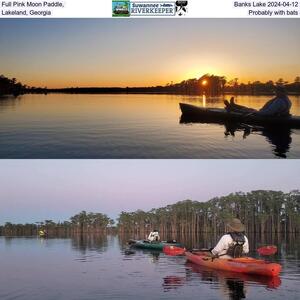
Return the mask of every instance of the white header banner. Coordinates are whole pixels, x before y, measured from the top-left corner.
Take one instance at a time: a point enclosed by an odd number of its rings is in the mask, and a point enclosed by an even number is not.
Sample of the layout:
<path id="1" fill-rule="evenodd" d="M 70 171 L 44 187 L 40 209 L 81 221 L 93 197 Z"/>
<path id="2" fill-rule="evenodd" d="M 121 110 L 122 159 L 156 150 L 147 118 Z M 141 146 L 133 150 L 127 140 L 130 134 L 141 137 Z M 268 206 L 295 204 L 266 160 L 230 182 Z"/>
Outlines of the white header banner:
<path id="1" fill-rule="evenodd" d="M 170 18 L 299 18 L 300 14 L 300 0 L 270 1 L 260 1 L 208 0 L 168 1 L 154 0 L 150 1 L 134 0 L 75 0 L 53 1 L 40 1 L 36 0 L 26 1 L 7 1 L 0 0 L 1 18 L 129 18 L 155 18 L 159 17 Z"/>

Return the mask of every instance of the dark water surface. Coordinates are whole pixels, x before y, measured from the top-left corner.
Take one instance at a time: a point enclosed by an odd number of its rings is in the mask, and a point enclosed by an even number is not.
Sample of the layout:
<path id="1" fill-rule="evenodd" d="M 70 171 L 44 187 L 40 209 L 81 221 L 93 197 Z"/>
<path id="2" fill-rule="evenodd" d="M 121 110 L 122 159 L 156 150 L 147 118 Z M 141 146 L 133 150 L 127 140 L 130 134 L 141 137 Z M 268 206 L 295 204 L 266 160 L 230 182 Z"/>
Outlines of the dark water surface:
<path id="1" fill-rule="evenodd" d="M 254 299 L 299 299 L 300 283 L 299 239 L 288 243 L 282 241 L 279 246 L 279 253 L 272 259 L 283 264 L 283 271 L 280 277 L 272 278 L 247 276 L 230 273 L 224 273 L 201 268 L 186 262 L 184 257 L 171 257 L 159 252 L 135 250 L 128 250 L 126 245 L 116 236 L 107 236 L 100 238 L 91 237 L 87 238 L 59 239 L 17 238 L 0 238 L 0 264 L 1 268 L 0 287 L 0 300 L 17 299 L 124 299 Z"/>
<path id="2" fill-rule="evenodd" d="M 50 94 L 48 95 L 26 95 L 15 98 L 0 98 L 0 158 L 274 158 L 279 157 L 300 158 L 300 130 L 268 130 L 261 128 L 242 129 L 238 128 L 227 128 L 219 124 L 180 124 L 180 118 L 179 101 L 207 107 L 223 107 L 223 98 L 205 98 L 201 96 L 153 95 L 84 95 Z M 260 108 L 271 96 L 237 96 L 237 103 L 256 108 Z M 300 97 L 291 96 L 294 114 L 300 115 Z"/>

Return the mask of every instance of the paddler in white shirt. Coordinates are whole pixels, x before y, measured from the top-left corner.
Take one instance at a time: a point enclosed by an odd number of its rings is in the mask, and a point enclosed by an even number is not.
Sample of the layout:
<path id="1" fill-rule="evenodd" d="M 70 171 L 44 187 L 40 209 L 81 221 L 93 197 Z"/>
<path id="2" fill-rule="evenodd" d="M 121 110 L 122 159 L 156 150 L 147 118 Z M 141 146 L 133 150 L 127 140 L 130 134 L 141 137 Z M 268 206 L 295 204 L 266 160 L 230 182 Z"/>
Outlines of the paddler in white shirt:
<path id="1" fill-rule="evenodd" d="M 223 235 L 215 247 L 211 251 L 212 256 L 214 257 L 226 259 L 235 258 L 245 256 L 245 254 L 249 253 L 249 244 L 248 239 L 244 233 L 245 227 L 239 219 L 234 218 L 226 224 L 228 230 L 227 234 Z"/>
<path id="2" fill-rule="evenodd" d="M 160 236 L 159 235 L 158 230 L 154 230 L 151 232 L 150 233 L 147 239 L 149 242 L 159 241 L 160 240 Z"/>

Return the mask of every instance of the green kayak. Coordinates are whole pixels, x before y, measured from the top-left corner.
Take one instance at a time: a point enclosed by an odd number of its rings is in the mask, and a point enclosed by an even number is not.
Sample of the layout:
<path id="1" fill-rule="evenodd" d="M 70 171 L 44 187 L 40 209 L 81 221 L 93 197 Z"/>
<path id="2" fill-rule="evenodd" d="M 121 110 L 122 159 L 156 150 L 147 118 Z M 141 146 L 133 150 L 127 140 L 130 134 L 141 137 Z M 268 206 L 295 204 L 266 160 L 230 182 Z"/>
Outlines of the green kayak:
<path id="1" fill-rule="evenodd" d="M 128 243 L 131 247 L 133 247 L 141 249 L 145 249 L 158 250 L 162 251 L 164 246 L 171 246 L 171 245 L 179 247 L 182 245 L 174 240 L 172 241 L 150 242 L 146 240 L 129 240 Z"/>

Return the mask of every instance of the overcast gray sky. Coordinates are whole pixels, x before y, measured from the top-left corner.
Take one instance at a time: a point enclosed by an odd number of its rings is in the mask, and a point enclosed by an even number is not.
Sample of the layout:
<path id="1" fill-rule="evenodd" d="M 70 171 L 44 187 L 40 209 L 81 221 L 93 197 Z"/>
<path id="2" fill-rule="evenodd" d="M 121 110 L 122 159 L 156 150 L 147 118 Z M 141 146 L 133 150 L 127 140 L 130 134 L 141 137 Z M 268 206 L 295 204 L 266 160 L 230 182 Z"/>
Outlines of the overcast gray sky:
<path id="1" fill-rule="evenodd" d="M 72 215 L 82 210 L 105 213 L 114 218 L 122 211 L 131 211 L 139 209 L 147 210 L 187 199 L 206 201 L 215 196 L 219 196 L 239 191 L 249 191 L 257 189 L 269 189 L 287 191 L 300 188 L 300 160 L 295 160 L 1 160 L 0 165 L 0 225 L 6 221 L 19 222 L 33 222 L 46 219 L 61 220 L 66 220 Z"/>

